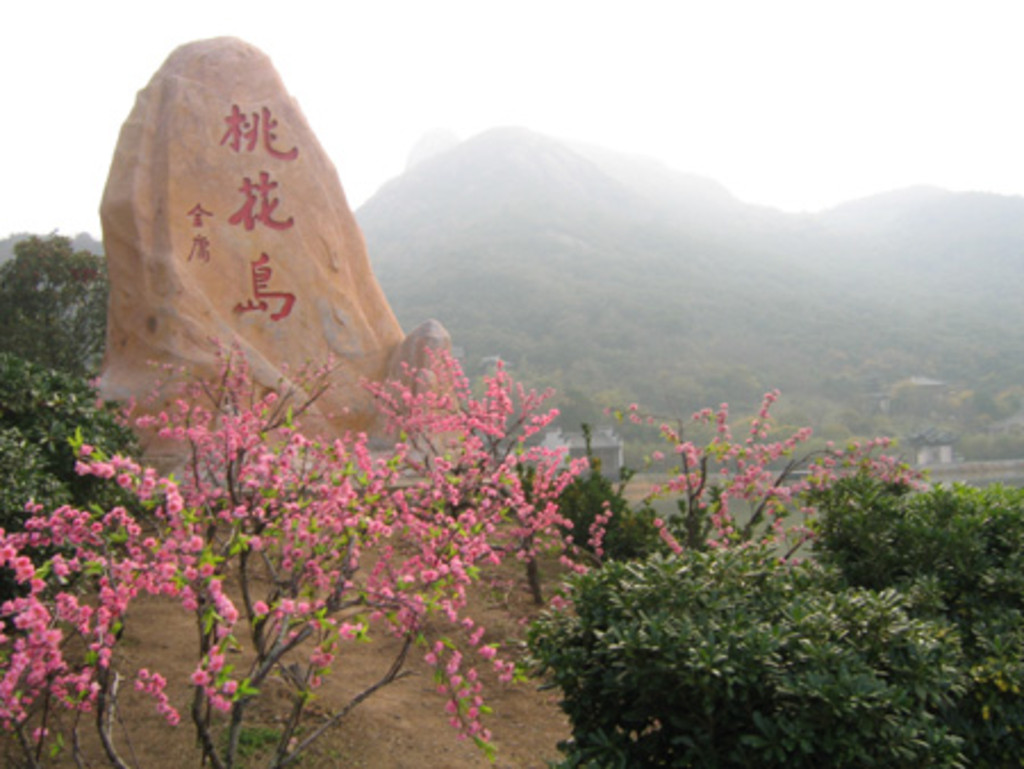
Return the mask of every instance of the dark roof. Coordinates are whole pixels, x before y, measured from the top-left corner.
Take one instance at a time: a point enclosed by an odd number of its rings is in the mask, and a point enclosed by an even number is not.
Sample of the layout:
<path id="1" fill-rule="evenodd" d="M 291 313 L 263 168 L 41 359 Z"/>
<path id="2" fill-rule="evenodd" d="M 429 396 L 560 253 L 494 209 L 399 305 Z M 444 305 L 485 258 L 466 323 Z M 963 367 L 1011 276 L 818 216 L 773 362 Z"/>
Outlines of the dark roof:
<path id="1" fill-rule="evenodd" d="M 907 436 L 908 442 L 915 446 L 931 446 L 952 444 L 956 441 L 958 436 L 950 431 L 942 430 L 936 427 L 929 427 Z"/>

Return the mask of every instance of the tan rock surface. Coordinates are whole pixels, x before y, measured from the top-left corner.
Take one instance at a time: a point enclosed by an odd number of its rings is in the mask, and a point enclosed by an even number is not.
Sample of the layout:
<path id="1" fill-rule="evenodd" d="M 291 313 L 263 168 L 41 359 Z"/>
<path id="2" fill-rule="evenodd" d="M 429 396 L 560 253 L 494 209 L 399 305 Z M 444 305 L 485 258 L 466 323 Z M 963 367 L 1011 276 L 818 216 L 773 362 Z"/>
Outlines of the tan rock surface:
<path id="1" fill-rule="evenodd" d="M 333 356 L 338 364 L 331 393 L 319 403 L 318 421 L 336 430 L 372 428 L 372 410 L 359 380 L 385 378 L 404 336 L 371 270 L 362 235 L 349 208 L 336 171 L 266 55 L 238 39 L 220 38 L 185 45 L 174 51 L 142 92 L 122 129 L 100 209 L 111 284 L 107 352 L 99 388 L 106 399 L 144 398 L 160 375 L 150 362 L 183 366 L 193 374 L 213 373 L 215 343 L 238 343 L 247 354 L 260 383 L 274 388 L 286 371 Z"/>

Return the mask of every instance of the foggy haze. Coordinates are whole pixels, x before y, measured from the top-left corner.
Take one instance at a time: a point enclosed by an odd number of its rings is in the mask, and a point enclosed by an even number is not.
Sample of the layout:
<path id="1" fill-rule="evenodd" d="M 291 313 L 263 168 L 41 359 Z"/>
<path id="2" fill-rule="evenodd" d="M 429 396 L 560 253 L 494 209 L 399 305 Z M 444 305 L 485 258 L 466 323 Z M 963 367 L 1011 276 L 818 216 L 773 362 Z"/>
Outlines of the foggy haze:
<path id="1" fill-rule="evenodd" d="M 1024 161 L 1019 150 L 1024 114 L 1017 97 L 1024 50 L 1016 41 L 1018 6 L 1011 2 L 944 3 L 926 2 L 637 2 L 629 6 L 600 2 L 384 2 L 330 6 L 303 0 L 286 4 L 258 0 L 173 4 L 154 17 L 139 14 L 137 5 L 109 0 L 87 3 L 42 1 L 5 10 L 7 38 L 0 50 L 6 108 L 0 131 L 5 152 L 0 203 L 0 236 L 14 231 L 99 233 L 97 210 L 118 133 L 139 91 L 177 45 L 227 34 L 245 39 L 268 53 L 337 167 L 352 207 L 357 208 L 386 181 L 402 173 L 411 150 L 428 129 L 446 125 L 464 139 L 496 126 L 517 125 L 555 136 L 661 159 L 674 168 L 716 179 L 742 200 L 792 211 L 820 209 L 847 200 L 913 184 L 1024 194 Z"/>

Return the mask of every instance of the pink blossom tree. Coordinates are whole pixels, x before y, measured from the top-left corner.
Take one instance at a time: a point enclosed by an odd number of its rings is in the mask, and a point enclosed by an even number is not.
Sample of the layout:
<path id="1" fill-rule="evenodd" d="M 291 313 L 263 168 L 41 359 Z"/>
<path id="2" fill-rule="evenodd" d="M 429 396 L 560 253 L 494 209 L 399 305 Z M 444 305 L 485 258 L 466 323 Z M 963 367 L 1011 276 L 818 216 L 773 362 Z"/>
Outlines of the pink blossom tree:
<path id="1" fill-rule="evenodd" d="M 73 714 L 68 729 L 76 760 L 84 760 L 78 733 L 89 713 L 110 766 L 130 766 L 114 737 L 118 696 L 123 683 L 149 694 L 170 726 L 183 719 L 170 682 L 154 662 L 131 668 L 118 648 L 134 602 L 147 595 L 169 597 L 196 623 L 195 665 L 190 675 L 188 714 L 206 762 L 219 769 L 235 766 L 243 727 L 272 675 L 287 683 L 290 695 L 271 766 L 286 766 L 362 701 L 402 676 L 409 653 L 417 646 L 432 667 L 453 727 L 490 751 L 478 662 L 493 665 L 502 679 L 511 679 L 515 666 L 484 640 L 485 629 L 466 613 L 466 590 L 482 566 L 512 555 L 529 563 L 543 546 L 568 551 L 554 499 L 581 467 L 528 445 L 528 439 L 555 416 L 542 410 L 544 396 L 517 387 L 503 370 L 485 381 L 484 396 L 476 398 L 454 360 L 440 354 L 428 369 L 372 389 L 396 441 L 387 451 L 373 452 L 365 434 L 324 441 L 304 436 L 296 420 L 324 388 L 324 371 L 307 379 L 307 390 L 264 391 L 254 383 L 243 357 L 227 352 L 217 381 L 193 384 L 172 410 L 140 421 L 140 426 L 188 448 L 180 482 L 123 457 L 109 457 L 81 443 L 79 472 L 106 479 L 131 492 L 143 511 L 33 508 L 24 532 L 0 534 L 0 567 L 11 568 L 24 594 L 0 607 L 5 624 L 0 635 L 0 724 L 17 735 L 30 766 L 41 764 L 44 746 L 59 746 L 59 712 Z M 350 642 L 372 631 L 392 633 L 400 642 L 394 658 L 374 682 L 326 713 L 310 714 L 308 704 Z M 430 641 L 426 631 L 429 617 L 449 625 L 450 635 Z M 36 568 L 29 556 L 43 548 L 56 553 L 46 567 Z"/>
<path id="2" fill-rule="evenodd" d="M 576 569 L 578 550 L 565 536 L 572 524 L 561 515 L 556 501 L 566 487 L 587 465 L 586 460 L 563 461 L 563 456 L 529 442 L 558 416 L 557 409 L 543 410 L 543 403 L 553 394 L 551 390 L 539 393 L 513 381 L 500 362 L 493 376 L 486 377 L 482 397 L 473 396 L 471 384 L 458 365 L 445 352 L 434 352 L 435 365 L 419 371 L 407 371 L 403 382 L 370 385 L 382 414 L 387 418 L 387 429 L 409 448 L 408 466 L 432 488 L 442 488 L 454 502 L 449 512 L 457 517 L 469 509 L 473 518 L 493 505 L 509 508 L 509 526 L 493 529 L 492 545 L 501 549 L 503 555 L 513 555 L 525 564 L 530 589 L 536 604 L 543 604 L 537 561 L 538 551 L 561 551 L 568 566 Z M 465 497 L 460 489 L 484 488 L 498 496 L 484 499 Z M 507 478 L 517 476 L 514 484 L 480 484 L 484 476 Z"/>
<path id="3" fill-rule="evenodd" d="M 777 390 L 765 394 L 758 412 L 750 421 L 745 436 L 736 437 L 730 424 L 728 403 L 715 410 L 707 408 L 693 414 L 689 422 L 664 420 L 643 413 L 636 403 L 616 415 L 635 424 L 657 425 L 674 459 L 668 480 L 654 488 L 648 500 L 674 497 L 679 515 L 654 520 L 663 539 L 672 550 L 718 548 L 755 542 L 775 546 L 787 560 L 813 536 L 814 492 L 825 489 L 839 478 L 863 472 L 890 483 L 912 486 L 921 485 L 921 476 L 906 464 L 882 452 L 894 447 L 891 438 L 879 438 L 838 447 L 830 443 L 822 450 L 800 453 L 813 431 L 805 427 L 784 438 L 773 440 L 771 408 L 780 395 Z M 705 426 L 713 435 L 705 444 L 688 439 L 689 426 Z M 666 454 L 657 451 L 654 460 L 666 461 Z"/>

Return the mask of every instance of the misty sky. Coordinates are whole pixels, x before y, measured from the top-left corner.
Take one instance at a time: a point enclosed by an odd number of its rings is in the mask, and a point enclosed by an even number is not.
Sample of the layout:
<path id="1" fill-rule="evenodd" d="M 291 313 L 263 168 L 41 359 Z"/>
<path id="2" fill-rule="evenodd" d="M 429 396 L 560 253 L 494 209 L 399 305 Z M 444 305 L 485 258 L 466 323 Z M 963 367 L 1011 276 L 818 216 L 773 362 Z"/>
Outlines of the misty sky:
<path id="1" fill-rule="evenodd" d="M 177 45 L 222 34 L 240 37 L 268 53 L 335 165 L 354 209 L 403 168 L 409 148 L 428 129 L 447 126 L 464 138 L 496 125 L 512 125 L 661 159 L 673 167 L 715 178 L 744 200 L 790 210 L 813 210 L 877 192 L 918 183 L 1024 195 L 1024 5 L 1018 2 L 717 0 L 647 2 L 380 0 L 313 2 L 305 0 L 179 0 L 173 3 L 32 1 L 5 4 L 0 45 L 2 181 L 0 185 L 0 237 L 19 231 L 100 234 L 97 209 L 120 127 L 140 90 Z"/>

